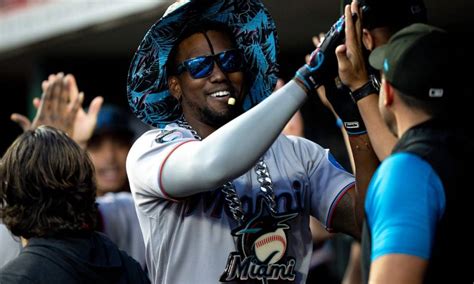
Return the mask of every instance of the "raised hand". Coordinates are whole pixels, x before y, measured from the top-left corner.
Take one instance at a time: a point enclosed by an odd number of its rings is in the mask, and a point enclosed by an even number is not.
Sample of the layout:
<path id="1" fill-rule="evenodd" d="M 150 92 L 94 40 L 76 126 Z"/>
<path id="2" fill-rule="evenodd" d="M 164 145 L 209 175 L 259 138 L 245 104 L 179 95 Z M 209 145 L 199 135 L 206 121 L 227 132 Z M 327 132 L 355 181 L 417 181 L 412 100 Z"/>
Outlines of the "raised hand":
<path id="1" fill-rule="evenodd" d="M 31 129 L 31 121 L 25 116 L 21 114 L 17 113 L 12 113 L 10 119 L 19 125 L 23 130 L 24 131 L 28 131 L 26 130 Z M 34 98 L 32 102 L 32 103 L 36 110 L 39 108 L 40 102 L 41 102 L 39 98 Z"/>
<path id="2" fill-rule="evenodd" d="M 357 135 L 366 133 L 365 126 L 361 117 L 357 106 L 349 94 L 350 92 L 346 86 L 342 85 L 339 79 L 335 78 L 332 80 L 326 80 L 323 85 L 316 89 L 321 102 L 337 117 L 341 119 L 343 125 L 349 135 Z M 325 35 L 321 33 L 319 36 L 314 36 L 312 40 L 316 48 L 319 47 L 324 40 Z M 309 64 L 309 54 L 306 57 L 306 63 Z"/>
<path id="3" fill-rule="evenodd" d="M 319 45 L 310 56 L 308 62 L 297 71 L 294 79 L 305 86 L 308 92 L 312 92 L 327 81 L 332 80 L 336 77 L 338 68 L 335 53 L 336 48 L 344 39 L 344 16 L 341 16 L 338 20 L 325 35 L 324 38 Z"/>
<path id="4" fill-rule="evenodd" d="M 361 21 L 353 21 L 352 15 L 356 14 L 358 19 L 362 16 L 357 2 L 353 1 L 350 5 L 346 5 L 345 10 L 345 33 L 346 35 L 345 44 L 339 45 L 336 49 L 336 53 L 339 71 L 339 76 L 343 84 L 347 86 L 352 91 L 353 91 L 359 88 L 369 81 L 369 78 L 363 54 Z"/>
<path id="5" fill-rule="evenodd" d="M 331 110 L 331 111 L 337 118 L 337 114 L 328 100 L 326 96 L 326 93 L 325 86 L 321 86 L 317 88 L 317 93 L 320 99 L 320 100 L 324 106 Z M 319 36 L 313 36 L 312 39 L 313 43 L 316 48 L 320 46 L 323 41 L 324 41 L 325 35 L 324 33 L 320 33 Z M 310 60 L 310 54 L 306 55 L 305 60 L 306 64 L 309 64 Z"/>
<path id="6" fill-rule="evenodd" d="M 349 93 L 349 89 L 345 86 L 341 84 L 337 87 L 334 81 L 333 82 L 329 82 L 324 85 L 326 92 L 326 97 L 331 106 L 330 110 L 333 110 L 334 114 L 341 119 L 343 126 L 349 135 L 355 135 L 366 134 L 366 128 L 357 106 L 351 97 Z"/>
<path id="7" fill-rule="evenodd" d="M 72 137 L 74 129 L 74 122 L 77 112 L 83 101 L 83 94 L 80 93 L 75 96 L 70 96 L 70 82 L 66 80 L 63 73 L 59 73 L 56 75 L 50 75 L 48 86 L 44 87 L 44 91 L 35 117 L 32 122 L 30 128 L 36 128 L 41 125 L 48 125 L 62 130 Z M 43 87 L 47 84 L 43 82 Z"/>
<path id="8" fill-rule="evenodd" d="M 78 90 L 77 84 L 74 76 L 69 74 L 65 76 L 63 73 L 49 75 L 48 80 L 42 81 L 42 87 L 43 93 L 41 99 L 35 98 L 33 104 L 37 110 L 36 116 L 31 123 L 25 116 L 16 113 L 12 114 L 11 119 L 19 124 L 24 131 L 35 128 L 41 125 L 48 125 L 65 131 L 74 140 L 80 145 L 84 147 L 92 135 L 97 121 L 97 116 L 103 101 L 103 97 L 97 97 L 93 99 L 89 107 L 89 111 L 85 112 L 82 105 L 84 94 Z"/>
<path id="9" fill-rule="evenodd" d="M 86 146 L 87 142 L 91 137 L 95 128 L 97 121 L 97 117 L 103 102 L 103 98 L 99 96 L 93 99 L 90 104 L 87 113 L 84 109 L 81 104 L 77 111 L 74 121 L 74 130 L 72 135 L 72 139 L 82 146 Z M 79 92 L 77 84 L 75 79 L 73 75 L 66 75 L 65 80 L 69 82 L 69 91 L 71 99 L 72 99 L 83 94 Z"/>

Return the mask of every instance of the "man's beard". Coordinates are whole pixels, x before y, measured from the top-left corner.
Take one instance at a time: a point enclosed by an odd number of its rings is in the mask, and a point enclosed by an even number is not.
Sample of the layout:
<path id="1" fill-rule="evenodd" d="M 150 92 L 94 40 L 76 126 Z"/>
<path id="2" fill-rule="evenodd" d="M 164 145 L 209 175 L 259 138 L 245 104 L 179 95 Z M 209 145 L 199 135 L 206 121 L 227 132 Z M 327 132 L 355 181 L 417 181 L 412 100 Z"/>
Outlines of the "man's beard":
<path id="1" fill-rule="evenodd" d="M 209 125 L 216 128 L 216 129 L 224 125 L 244 112 L 241 106 L 231 106 L 227 112 L 223 113 L 218 113 L 208 108 L 203 108 L 200 113 L 201 119 L 201 121 L 208 125 Z"/>

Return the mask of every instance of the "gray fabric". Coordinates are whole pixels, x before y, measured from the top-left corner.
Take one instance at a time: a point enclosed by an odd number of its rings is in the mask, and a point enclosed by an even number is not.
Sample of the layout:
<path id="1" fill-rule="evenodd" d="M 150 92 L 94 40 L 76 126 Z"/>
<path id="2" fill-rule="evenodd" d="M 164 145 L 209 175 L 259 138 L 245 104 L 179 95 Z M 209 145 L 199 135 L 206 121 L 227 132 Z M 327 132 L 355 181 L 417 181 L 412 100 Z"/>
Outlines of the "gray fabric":
<path id="1" fill-rule="evenodd" d="M 0 269 L 0 283 L 5 284 L 27 283 L 44 284 L 51 284 L 108 283 L 151 283 L 138 263 L 125 253 L 117 248 L 105 235 L 98 233 L 92 233 L 74 237 L 57 238 L 30 238 L 28 244 L 16 258 Z"/>
<path id="2" fill-rule="evenodd" d="M 134 203 L 130 193 L 123 192 L 121 193 L 109 193 L 101 197 L 96 198 L 99 205 L 99 210 L 103 217 L 104 229 L 104 233 L 121 249 L 125 251 L 145 268 L 145 251 L 143 239 L 136 214 Z M 18 256 L 21 250 L 20 238 L 13 236 L 4 224 L 0 223 L 0 250 L 1 254 L 0 261 L 0 268 L 10 261 Z"/>
<path id="3" fill-rule="evenodd" d="M 7 263 L 18 256 L 21 250 L 21 245 L 20 238 L 12 235 L 11 233 L 3 223 L 0 223 L 0 269 Z"/>
<path id="4" fill-rule="evenodd" d="M 129 154 L 127 161 L 127 169 L 139 219 L 146 245 L 146 260 L 152 282 L 157 283 L 218 283 L 219 276 L 223 273 L 229 253 L 237 250 L 230 230 L 236 225 L 231 216 L 227 215 L 221 192 L 211 188 L 207 191 L 176 202 L 168 194 L 173 195 L 173 188 L 161 188 L 159 184 L 160 169 L 163 161 L 176 146 L 187 141 L 193 141 L 192 134 L 187 130 L 170 124 L 166 131 L 176 130 L 167 137 L 172 141 L 159 143 L 154 139 L 164 131 L 159 129 L 149 131 L 136 141 Z M 313 215 L 327 226 L 338 196 L 354 183 L 354 177 L 331 162 L 329 151 L 306 139 L 281 135 L 264 156 L 273 184 L 279 213 L 294 211 L 300 212 L 299 216 L 290 222 L 291 229 L 288 234 L 288 255 L 296 258 L 297 283 L 304 283 L 308 271 L 312 248 L 312 242 L 309 226 L 309 215 Z M 244 206 L 244 210 L 254 214 L 260 192 L 260 185 L 256 179 L 256 174 L 252 167 L 248 172 L 232 181 Z"/>
<path id="5" fill-rule="evenodd" d="M 290 82 L 259 104 L 215 131 L 200 143 L 189 143 L 182 146 L 170 156 L 163 168 L 162 182 L 165 188 L 172 188 L 175 196 L 187 196 L 219 186 L 228 180 L 235 178 L 245 173 L 272 144 L 281 132 L 286 124 L 307 98 L 306 94 L 294 81 Z M 259 135 L 250 135 L 255 133 Z"/>
<path id="6" fill-rule="evenodd" d="M 142 233 L 141 232 L 134 204 L 131 194 L 127 192 L 120 192 L 118 193 L 108 193 L 103 196 L 97 198 L 97 202 L 99 206 L 99 210 L 102 215 L 103 219 L 104 232 L 118 247 L 126 252 L 138 262 L 145 269 L 145 250 Z"/>

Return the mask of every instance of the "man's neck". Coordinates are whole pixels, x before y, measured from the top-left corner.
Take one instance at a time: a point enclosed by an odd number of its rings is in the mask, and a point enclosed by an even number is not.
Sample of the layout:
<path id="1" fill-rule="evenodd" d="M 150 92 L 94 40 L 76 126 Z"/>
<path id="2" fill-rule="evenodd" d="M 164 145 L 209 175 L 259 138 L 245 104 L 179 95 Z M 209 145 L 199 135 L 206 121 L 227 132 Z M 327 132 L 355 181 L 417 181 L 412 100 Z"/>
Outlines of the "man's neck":
<path id="1" fill-rule="evenodd" d="M 404 108 L 397 114 L 396 115 L 397 119 L 398 137 L 401 137 L 406 131 L 414 126 L 422 123 L 432 118 L 432 117 L 424 112 L 411 109 L 412 108 Z"/>
<path id="2" fill-rule="evenodd" d="M 216 129 L 216 128 L 206 124 L 201 121 L 197 120 L 198 119 L 189 118 L 185 116 L 185 118 L 188 123 L 198 134 L 202 139 L 206 138 L 208 136 L 213 133 Z"/>
<path id="3" fill-rule="evenodd" d="M 22 247 L 26 247 L 28 243 L 29 240 L 23 237 L 20 237 Z"/>

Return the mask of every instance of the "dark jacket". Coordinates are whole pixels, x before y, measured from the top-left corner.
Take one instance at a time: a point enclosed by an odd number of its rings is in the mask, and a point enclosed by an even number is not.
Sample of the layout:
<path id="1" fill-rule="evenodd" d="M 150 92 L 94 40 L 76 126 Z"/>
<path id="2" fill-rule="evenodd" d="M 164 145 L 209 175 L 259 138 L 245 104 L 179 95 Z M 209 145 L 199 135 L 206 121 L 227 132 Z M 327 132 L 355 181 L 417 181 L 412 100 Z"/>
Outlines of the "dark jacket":
<path id="1" fill-rule="evenodd" d="M 393 149 L 393 153 L 408 152 L 417 155 L 429 163 L 442 181 L 446 199 L 446 208 L 441 220 L 437 223 L 434 243 L 423 283 L 472 283 L 472 262 L 461 260 L 472 255 L 472 241 L 464 231 L 468 227 L 470 212 L 468 208 L 472 208 L 471 199 L 467 197 L 470 187 L 469 183 L 472 176 L 471 166 L 473 155 L 473 148 L 471 140 L 466 137 L 466 129 L 437 120 L 429 120 L 410 129 L 404 134 Z M 362 264 L 363 283 L 367 283 L 370 266 L 371 234 L 366 222 L 363 229 L 362 246 Z"/>
<path id="2" fill-rule="evenodd" d="M 0 284 L 17 283 L 120 283 L 149 283 L 147 276 L 138 263 L 124 252 L 119 250 L 107 237 L 99 233 L 92 233 L 84 236 L 59 239 L 45 238 L 31 238 L 26 246 L 17 258 L 5 265 L 0 271 Z"/>

